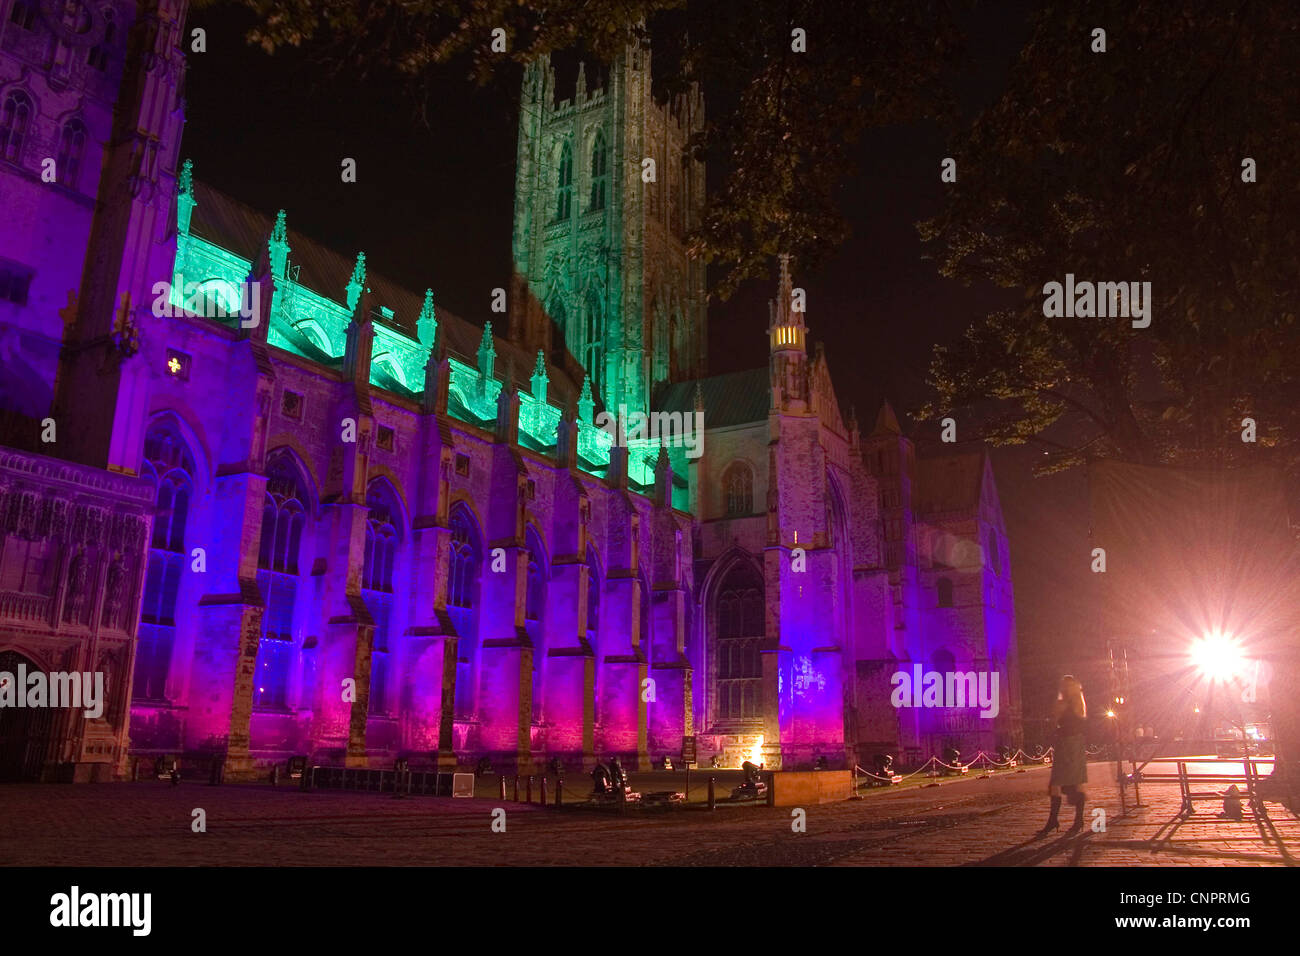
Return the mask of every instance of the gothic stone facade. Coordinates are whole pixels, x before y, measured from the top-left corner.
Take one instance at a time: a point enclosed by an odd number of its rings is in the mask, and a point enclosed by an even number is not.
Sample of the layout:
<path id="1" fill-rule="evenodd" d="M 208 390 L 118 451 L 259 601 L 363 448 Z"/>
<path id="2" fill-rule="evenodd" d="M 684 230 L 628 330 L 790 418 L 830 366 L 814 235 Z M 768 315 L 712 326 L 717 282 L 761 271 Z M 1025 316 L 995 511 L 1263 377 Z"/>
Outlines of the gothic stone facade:
<path id="1" fill-rule="evenodd" d="M 413 764 L 534 768 L 556 757 L 576 768 L 614 752 L 636 767 L 682 751 L 684 738 L 733 762 L 758 750 L 770 768 L 867 761 L 873 752 L 1014 744 L 1018 731 L 1014 620 L 1005 539 L 988 462 L 918 467 L 890 412 L 867 438 L 839 411 L 825 355 L 812 353 L 785 268 L 768 322 L 769 367 L 705 378 L 703 275 L 681 242 L 703 202 L 703 170 L 681 154 L 704 109 L 697 91 L 666 107 L 649 99 L 649 52 L 631 50 L 610 67 L 606 86 L 557 103 L 548 63 L 529 69 L 523 89 L 514 238 L 516 267 L 507 314 L 464 320 L 370 268 L 363 254 L 343 256 L 198 181 L 181 157 L 184 0 L 46 5 L 0 2 L 0 193 L 20 217 L 0 238 L 0 333 L 22 382 L 5 381 L 5 457 L 0 473 L 0 657 L 43 669 L 101 666 L 113 684 L 103 726 L 69 718 L 0 768 L 3 777 L 124 775 L 131 755 L 222 755 L 235 776 L 296 754 L 351 766 Z M 1006 700 L 997 723 L 892 709 L 888 676 L 913 662 L 999 670 Z M 595 423 L 598 410 L 622 406 L 704 416 L 703 456 L 634 436 L 621 445 Z M 0 741 L 17 741 L 13 714 L 0 710 Z M 42 161 L 52 155 L 61 179 L 42 181 Z"/>

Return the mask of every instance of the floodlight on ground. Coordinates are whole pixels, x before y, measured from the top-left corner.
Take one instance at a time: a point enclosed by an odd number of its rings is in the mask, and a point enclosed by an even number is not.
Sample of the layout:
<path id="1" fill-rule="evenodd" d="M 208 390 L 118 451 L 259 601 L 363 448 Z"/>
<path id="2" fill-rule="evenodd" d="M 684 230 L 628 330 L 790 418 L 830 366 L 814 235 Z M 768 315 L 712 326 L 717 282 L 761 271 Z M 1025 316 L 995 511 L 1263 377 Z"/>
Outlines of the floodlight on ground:
<path id="1" fill-rule="evenodd" d="M 1238 675 L 1244 666 L 1245 660 L 1240 643 L 1229 633 L 1214 631 L 1194 641 L 1189 652 L 1190 661 L 1201 675 L 1211 680 L 1229 681 Z"/>

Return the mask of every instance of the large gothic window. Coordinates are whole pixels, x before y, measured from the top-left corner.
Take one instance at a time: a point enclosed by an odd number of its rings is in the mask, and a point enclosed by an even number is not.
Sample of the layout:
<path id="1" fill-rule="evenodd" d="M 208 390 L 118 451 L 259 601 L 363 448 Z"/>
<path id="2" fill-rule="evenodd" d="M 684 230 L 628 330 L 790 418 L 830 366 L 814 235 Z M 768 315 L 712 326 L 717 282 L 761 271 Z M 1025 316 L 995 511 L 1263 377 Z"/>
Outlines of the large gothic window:
<path id="1" fill-rule="evenodd" d="M 603 307 L 599 295 L 595 290 L 590 290 L 587 297 L 587 308 L 586 323 L 583 347 L 584 347 L 583 363 L 592 384 L 592 396 L 598 396 L 603 376 L 601 366 L 603 362 L 604 323 Z"/>
<path id="2" fill-rule="evenodd" d="M 194 492 L 195 464 L 189 449 L 172 421 L 165 419 L 153 424 L 146 433 L 142 475 L 155 486 L 155 508 L 139 630 L 132 696 L 142 700 L 164 700 L 175 635 L 176 607 L 180 584 L 188 559 L 185 544 L 186 524 Z M 80 603 L 80 587 L 74 580 L 69 588 Z M 73 575 L 79 578 L 83 572 L 78 568 Z"/>
<path id="3" fill-rule="evenodd" d="M 288 705 L 289 680 L 294 644 L 293 624 L 298 584 L 298 574 L 302 534 L 308 510 L 309 498 L 300 469 L 290 453 L 283 451 L 272 456 L 267 464 L 267 482 L 261 529 L 258 581 L 264 604 L 261 640 L 255 667 L 254 706 L 265 709 L 285 709 Z"/>
<path id="4" fill-rule="evenodd" d="M 747 565 L 739 564 L 729 572 L 721 584 L 716 604 L 715 679 L 716 717 L 720 720 L 754 720 L 762 717 L 762 673 L 761 648 L 765 633 L 763 585 L 756 571 Z"/>
<path id="5" fill-rule="evenodd" d="M 84 125 L 78 118 L 71 118 L 62 128 L 56 169 L 59 183 L 73 190 L 77 188 L 87 132 Z"/>
<path id="6" fill-rule="evenodd" d="M 567 350 L 567 312 L 560 296 L 556 295 L 551 298 L 551 303 L 547 310 L 553 323 L 552 353 L 552 364 L 563 368 L 565 354 Z"/>
<path id="7" fill-rule="evenodd" d="M 591 155 L 591 186 L 589 211 L 605 209 L 608 187 L 608 151 L 603 133 L 598 132 L 593 143 Z"/>
<path id="8" fill-rule="evenodd" d="M 386 713 L 388 709 L 388 680 L 390 672 L 390 624 L 392 615 L 394 566 L 400 541 L 400 510 L 396 493 L 390 482 L 381 477 L 370 482 L 367 495 L 366 539 L 362 578 L 362 598 L 374 621 L 370 676 L 369 709 L 370 713 Z"/>
<path id="9" fill-rule="evenodd" d="M 23 147 L 27 136 L 33 110 L 31 101 L 25 93 L 19 90 L 14 90 L 7 95 L 0 110 L 0 159 L 19 164 L 22 160 Z"/>
<path id="10" fill-rule="evenodd" d="M 474 517 L 466 506 L 457 503 L 450 516 L 451 533 L 447 609 L 459 637 L 455 700 L 455 714 L 460 717 L 472 716 L 474 698 L 474 662 L 477 651 L 476 638 L 478 593 L 482 553 L 481 539 Z"/>
<path id="11" fill-rule="evenodd" d="M 542 620 L 545 605 L 546 571 L 544 552 L 539 538 L 531 526 L 527 529 L 526 540 L 528 558 L 527 581 L 525 607 L 525 620 L 532 622 L 538 622 Z"/>
<path id="12" fill-rule="evenodd" d="M 571 146 L 566 141 L 562 147 L 558 170 L 558 181 L 555 214 L 555 221 L 568 221 L 571 215 L 574 186 L 573 181 L 573 158 Z"/>
<path id="13" fill-rule="evenodd" d="M 724 472 L 722 484 L 726 498 L 726 516 L 731 517 L 746 516 L 753 513 L 753 471 L 746 462 L 737 461 L 729 465 Z"/>
<path id="14" fill-rule="evenodd" d="M 589 545 L 589 556 L 587 560 L 587 611 L 586 632 L 588 641 L 595 648 L 599 627 L 601 580 L 597 563 L 593 550 Z"/>

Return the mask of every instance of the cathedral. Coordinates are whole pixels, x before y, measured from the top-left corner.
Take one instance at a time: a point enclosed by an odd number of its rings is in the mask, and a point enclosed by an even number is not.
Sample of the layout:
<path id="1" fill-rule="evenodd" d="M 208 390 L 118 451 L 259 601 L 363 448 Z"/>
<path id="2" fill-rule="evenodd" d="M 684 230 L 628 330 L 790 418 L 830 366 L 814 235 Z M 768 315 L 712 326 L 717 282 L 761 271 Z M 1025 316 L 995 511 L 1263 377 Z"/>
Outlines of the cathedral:
<path id="1" fill-rule="evenodd" d="M 811 313 L 783 256 L 767 313 L 730 334 L 767 336 L 769 363 L 746 371 L 709 375 L 705 268 L 685 248 L 704 206 L 704 167 L 682 157 L 705 112 L 698 90 L 661 104 L 651 96 L 649 49 L 628 49 L 589 87 L 584 70 L 566 100 L 545 57 L 526 69 L 521 91 L 510 280 L 472 317 L 436 308 L 437 292 L 391 281 L 362 251 L 331 249 L 294 229 L 292 210 L 256 210 L 203 182 L 203 157 L 183 153 L 185 0 L 0 0 L 0 674 L 103 674 L 103 709 L 0 706 L 0 780 L 114 781 L 167 754 L 194 768 L 221 757 L 228 778 L 253 778 L 297 755 L 335 766 L 473 768 L 534 772 L 555 760 L 575 771 L 611 754 L 642 770 L 663 760 L 755 760 L 770 769 L 867 766 L 878 752 L 913 765 L 952 746 L 967 754 L 1020 743 L 1018 658 L 1008 543 L 988 455 L 980 450 L 921 456 L 886 404 L 868 432 L 839 406 L 826 353 L 809 339 Z M 969 706 L 898 707 L 891 696 L 895 674 L 997 674 L 994 714 Z M 703 424 L 695 444 L 601 427 L 618 409 Z"/>

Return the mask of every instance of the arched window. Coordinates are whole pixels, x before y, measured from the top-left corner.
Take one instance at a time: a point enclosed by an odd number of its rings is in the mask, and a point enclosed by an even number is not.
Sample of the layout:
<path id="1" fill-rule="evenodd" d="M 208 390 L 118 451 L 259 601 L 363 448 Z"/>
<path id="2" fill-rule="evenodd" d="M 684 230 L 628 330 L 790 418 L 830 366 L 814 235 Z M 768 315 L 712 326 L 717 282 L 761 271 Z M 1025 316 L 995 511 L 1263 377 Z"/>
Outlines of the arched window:
<path id="1" fill-rule="evenodd" d="M 720 587 L 716 604 L 715 677 L 716 717 L 720 720 L 754 720 L 762 717 L 762 663 L 760 651 L 765 634 L 763 583 L 756 571 L 747 564 L 739 564 L 726 575 Z"/>
<path id="2" fill-rule="evenodd" d="M 555 221 L 563 222 L 570 219 L 572 210 L 573 184 L 573 156 L 570 144 L 566 141 L 562 146 L 559 163 L 558 172 L 557 198 L 555 212 Z"/>
<path id="3" fill-rule="evenodd" d="M 608 183 L 608 150 L 602 132 L 598 132 L 592 145 L 591 160 L 591 187 L 589 207 L 589 211 L 601 210 L 605 208 Z"/>
<path id="4" fill-rule="evenodd" d="M 946 577 L 941 577 L 936 581 L 937 601 L 937 606 L 943 608 L 950 608 L 954 606 L 954 588 L 952 580 Z"/>
<path id="5" fill-rule="evenodd" d="M 929 670 L 945 675 L 956 671 L 956 664 L 954 655 L 945 648 L 940 648 L 931 654 Z"/>
<path id="6" fill-rule="evenodd" d="M 588 291 L 587 302 L 587 312 L 584 343 L 584 366 L 591 380 L 593 396 L 598 396 L 602 377 L 604 322 L 602 301 L 595 289 Z"/>
<path id="7" fill-rule="evenodd" d="M 724 470 L 722 485 L 726 496 L 726 516 L 731 517 L 749 515 L 753 513 L 753 471 L 745 462 L 735 461 Z"/>
<path id="8" fill-rule="evenodd" d="M 258 581 L 264 604 L 261 639 L 255 669 L 254 706 L 266 709 L 285 709 L 288 705 L 288 691 L 294 639 L 293 628 L 302 534 L 305 523 L 309 499 L 302 473 L 290 452 L 283 451 L 272 454 L 267 463 L 267 482 L 261 529 Z"/>
<path id="9" fill-rule="evenodd" d="M 476 606 L 481 556 L 478 535 L 473 518 L 464 507 L 460 506 L 453 511 L 451 522 L 451 556 L 449 574 L 447 602 L 449 606 L 470 609 Z"/>
<path id="10" fill-rule="evenodd" d="M 545 602 L 546 580 L 546 570 L 544 552 L 541 542 L 531 525 L 526 531 L 526 542 L 528 557 L 527 580 L 525 604 L 525 619 L 530 622 L 541 622 L 543 615 Z"/>
<path id="11" fill-rule="evenodd" d="M 546 309 L 553 322 L 554 330 L 552 341 L 552 364 L 562 367 L 567 347 L 567 313 L 562 299 L 557 295 L 553 295 L 550 306 Z"/>
<path id="12" fill-rule="evenodd" d="M 185 535 L 190 503 L 193 498 L 196 469 L 190 450 L 171 419 L 163 419 L 150 426 L 146 433 L 142 476 L 150 480 L 156 489 L 153 531 L 148 560 L 137 647 L 133 696 L 142 700 L 164 700 L 174 641 L 177 598 L 181 579 L 189 559 L 185 544 Z M 79 599 L 72 608 L 65 606 L 65 617 L 81 618 L 84 610 Z"/>
<path id="13" fill-rule="evenodd" d="M 33 110 L 30 98 L 22 90 L 14 90 L 7 95 L 0 110 L 0 159 L 15 163 L 20 163 Z"/>
<path id="14" fill-rule="evenodd" d="M 472 717 L 474 712 L 477 647 L 476 637 L 478 592 L 482 554 L 481 539 L 473 515 L 464 504 L 456 504 L 450 516 L 451 533 L 447 609 L 458 634 L 455 697 L 455 714 L 459 717 Z"/>
<path id="15" fill-rule="evenodd" d="M 988 533 L 988 548 L 989 564 L 992 570 L 995 575 L 1000 575 L 1001 568 L 999 540 L 995 530 L 990 529 Z"/>
<path id="16" fill-rule="evenodd" d="M 100 72 L 106 72 L 108 65 L 109 55 L 113 48 L 115 35 L 115 28 L 114 15 L 111 8 L 106 8 L 101 12 L 105 20 L 104 33 L 99 43 L 92 47 L 87 54 L 87 63 Z"/>
<path id="17" fill-rule="evenodd" d="M 587 579 L 587 620 L 586 629 L 588 641 L 594 646 L 599 632 L 599 623 L 601 580 L 598 566 L 594 553 L 594 549 L 589 546 L 589 555 L 587 561 L 588 574 Z"/>
<path id="18" fill-rule="evenodd" d="M 372 646 L 368 708 L 371 713 L 388 713 L 388 676 L 390 669 L 390 625 L 393 607 L 393 585 L 394 567 L 400 540 L 400 509 L 395 489 L 387 479 L 377 477 L 368 484 L 366 538 L 361 587 L 362 598 L 374 621 Z"/>
<path id="19" fill-rule="evenodd" d="M 64 124 L 61 132 L 56 172 L 60 183 L 70 189 L 77 189 L 86 136 L 86 129 L 80 119 L 74 117 Z"/>

